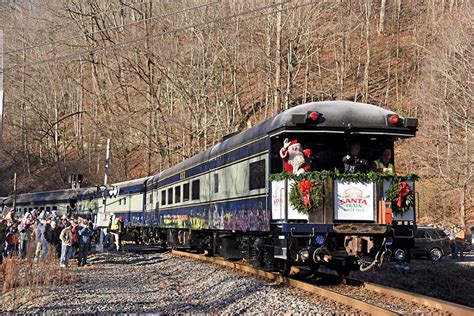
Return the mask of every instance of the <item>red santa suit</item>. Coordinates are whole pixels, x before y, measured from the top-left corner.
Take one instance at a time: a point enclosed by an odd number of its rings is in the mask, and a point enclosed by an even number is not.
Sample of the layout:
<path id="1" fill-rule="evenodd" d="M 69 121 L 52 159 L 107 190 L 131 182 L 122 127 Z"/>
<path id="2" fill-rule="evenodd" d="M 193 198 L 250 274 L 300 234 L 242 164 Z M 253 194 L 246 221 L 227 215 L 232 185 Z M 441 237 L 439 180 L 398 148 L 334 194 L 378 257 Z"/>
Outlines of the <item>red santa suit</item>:
<path id="1" fill-rule="evenodd" d="M 311 169 L 309 162 L 309 158 L 311 155 L 311 150 L 307 149 L 303 150 L 301 144 L 299 144 L 297 140 L 293 140 L 290 142 L 285 138 L 284 147 L 280 151 L 280 156 L 283 160 L 283 166 L 285 171 L 289 173 L 300 174 Z"/>

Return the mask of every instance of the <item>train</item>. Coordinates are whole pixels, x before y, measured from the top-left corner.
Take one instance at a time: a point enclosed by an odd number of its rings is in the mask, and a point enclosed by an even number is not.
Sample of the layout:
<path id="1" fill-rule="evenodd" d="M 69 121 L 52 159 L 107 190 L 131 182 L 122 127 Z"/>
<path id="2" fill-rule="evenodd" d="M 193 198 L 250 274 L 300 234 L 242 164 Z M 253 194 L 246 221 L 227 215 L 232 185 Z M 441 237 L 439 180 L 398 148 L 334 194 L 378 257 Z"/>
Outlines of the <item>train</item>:
<path id="1" fill-rule="evenodd" d="M 44 210 L 93 218 L 101 213 L 123 217 L 127 232 L 136 242 L 155 243 L 168 247 L 198 251 L 232 260 L 246 260 L 254 266 L 287 274 L 294 265 L 317 271 L 322 268 L 329 269 L 346 276 L 352 271 L 366 271 L 388 258 L 408 262 L 416 231 L 415 175 L 390 174 L 366 170 L 362 172 L 344 172 L 343 157 L 351 154 L 351 144 L 358 144 L 361 149 L 360 157 L 369 162 L 377 160 L 387 148 L 394 152 L 395 142 L 415 137 L 418 125 L 417 118 L 405 117 L 376 105 L 349 101 L 324 101 L 297 105 L 244 131 L 224 137 L 221 142 L 198 154 L 152 176 L 113 184 L 106 188 L 95 187 L 16 195 L 16 211 Z M 305 165 L 304 170 L 289 169 L 282 150 L 287 149 L 289 141 L 305 151 L 304 161 L 299 160 L 299 165 Z M 8 197 L 3 204 L 12 205 L 12 197 Z M 390 163 L 395 166 L 395 156 L 391 155 Z"/>

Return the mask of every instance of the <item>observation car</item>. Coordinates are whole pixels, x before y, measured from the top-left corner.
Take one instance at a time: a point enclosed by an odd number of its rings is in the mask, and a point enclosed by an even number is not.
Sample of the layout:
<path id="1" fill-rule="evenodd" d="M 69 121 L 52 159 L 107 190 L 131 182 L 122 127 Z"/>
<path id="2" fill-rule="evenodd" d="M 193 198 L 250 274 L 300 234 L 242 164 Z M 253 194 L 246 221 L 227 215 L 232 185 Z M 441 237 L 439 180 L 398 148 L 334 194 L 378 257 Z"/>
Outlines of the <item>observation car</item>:
<path id="1" fill-rule="evenodd" d="M 413 245 L 416 223 L 414 198 L 402 214 L 392 211 L 392 204 L 385 201 L 392 182 L 397 187 L 401 179 L 397 176 L 357 174 L 349 176 L 337 171 L 343 170 L 342 157 L 348 154 L 350 143 L 360 142 L 362 154 L 369 162 L 378 159 L 386 147 L 393 149 L 395 141 L 415 136 L 418 122 L 413 118 L 404 118 L 393 112 L 374 105 L 344 101 L 328 101 L 299 105 L 261 123 L 250 129 L 228 138 L 213 147 L 154 176 L 147 181 L 146 213 L 153 214 L 153 226 L 159 236 L 171 247 L 203 250 L 232 259 L 245 259 L 268 270 L 279 270 L 286 274 L 293 265 L 306 266 L 316 270 L 322 265 L 346 276 L 351 270 L 367 270 L 377 264 L 381 264 L 387 253 L 401 261 L 409 260 L 409 250 Z M 279 152 L 286 138 L 295 140 L 312 150 L 311 171 L 297 177 L 285 175 Z M 291 190 L 304 179 L 306 174 L 320 193 L 318 206 L 301 212 L 301 196 L 291 199 Z M 412 195 L 414 191 L 413 178 L 401 178 Z M 311 177 L 320 179 L 314 182 Z"/>

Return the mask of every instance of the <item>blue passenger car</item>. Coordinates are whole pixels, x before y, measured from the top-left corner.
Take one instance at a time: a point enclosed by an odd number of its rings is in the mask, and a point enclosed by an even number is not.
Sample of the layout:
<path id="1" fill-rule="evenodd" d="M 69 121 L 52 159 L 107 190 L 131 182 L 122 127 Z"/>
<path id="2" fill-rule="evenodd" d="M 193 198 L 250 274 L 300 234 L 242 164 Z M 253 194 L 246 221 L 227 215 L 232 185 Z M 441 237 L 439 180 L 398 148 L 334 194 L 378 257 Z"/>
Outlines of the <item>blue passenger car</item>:
<path id="1" fill-rule="evenodd" d="M 345 176 L 342 158 L 348 154 L 350 145 L 357 142 L 362 149 L 364 159 L 370 162 L 379 158 L 385 147 L 393 151 L 394 141 L 416 136 L 417 119 L 403 117 L 374 105 L 344 101 L 330 101 L 309 103 L 294 107 L 245 131 L 228 138 L 213 147 L 148 179 L 146 209 L 161 237 L 172 247 L 199 249 L 231 258 L 243 258 L 271 270 L 279 269 L 285 272 L 293 265 L 304 265 L 316 269 L 322 265 L 346 274 L 349 270 L 360 269 L 365 270 L 382 261 L 384 255 L 391 254 L 402 260 L 408 260 L 408 249 L 412 246 L 415 227 L 415 210 L 414 203 L 402 214 L 392 213 L 385 200 L 392 179 L 397 177 L 379 177 L 373 181 L 364 176 Z M 286 139 L 300 143 L 304 149 L 310 149 L 312 153 L 307 162 L 309 171 L 299 176 L 285 176 L 280 151 Z M 318 207 L 307 211 L 301 211 L 301 201 L 292 204 L 291 189 L 311 174 L 326 177 L 312 184 L 319 186 L 322 193 Z M 415 186 L 411 180 L 406 180 L 408 190 L 413 192 Z"/>

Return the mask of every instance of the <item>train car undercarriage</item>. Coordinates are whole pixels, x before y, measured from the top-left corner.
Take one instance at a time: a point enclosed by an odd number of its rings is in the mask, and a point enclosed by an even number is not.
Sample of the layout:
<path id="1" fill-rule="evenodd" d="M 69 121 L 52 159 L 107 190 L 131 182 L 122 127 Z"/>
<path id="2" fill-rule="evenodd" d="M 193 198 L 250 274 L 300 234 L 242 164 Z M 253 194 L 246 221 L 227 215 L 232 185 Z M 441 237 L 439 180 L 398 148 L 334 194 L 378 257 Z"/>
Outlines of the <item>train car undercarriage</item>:
<path id="1" fill-rule="evenodd" d="M 158 245 L 167 248 L 206 253 L 210 256 L 219 256 L 229 260 L 244 260 L 255 267 L 261 268 L 267 271 L 279 272 L 285 275 L 289 273 L 292 266 L 304 266 L 316 273 L 320 267 L 336 271 L 340 276 L 347 276 L 352 271 L 366 271 L 377 265 L 381 265 L 384 260 L 396 260 L 400 261 L 409 260 L 408 250 L 411 246 L 412 239 L 394 238 L 392 227 L 386 226 L 382 232 L 379 225 L 375 225 L 370 233 L 366 232 L 362 234 L 353 232 L 346 234 L 338 233 L 312 234 L 283 233 L 281 225 L 272 225 L 271 231 L 254 233 L 210 230 L 197 230 L 170 228 L 142 228 L 140 233 L 135 233 L 137 243 Z M 347 229 L 351 226 L 337 227 L 334 230 Z"/>

